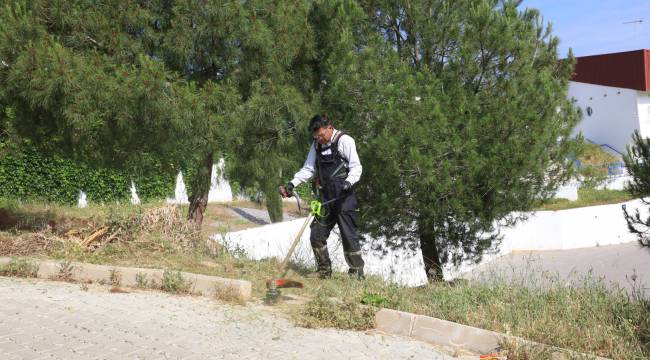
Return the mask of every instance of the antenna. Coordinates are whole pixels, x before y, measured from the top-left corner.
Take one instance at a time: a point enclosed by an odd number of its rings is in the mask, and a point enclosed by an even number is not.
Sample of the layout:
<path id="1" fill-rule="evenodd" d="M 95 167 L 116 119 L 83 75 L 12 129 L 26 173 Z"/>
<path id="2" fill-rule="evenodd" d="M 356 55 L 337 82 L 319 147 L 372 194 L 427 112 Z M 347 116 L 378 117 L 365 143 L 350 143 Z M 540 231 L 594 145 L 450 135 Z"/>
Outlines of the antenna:
<path id="1" fill-rule="evenodd" d="M 623 22 L 623 24 L 627 24 L 642 23 L 643 21 L 643 19 L 639 19 L 639 20 L 630 21 L 626 22 Z"/>

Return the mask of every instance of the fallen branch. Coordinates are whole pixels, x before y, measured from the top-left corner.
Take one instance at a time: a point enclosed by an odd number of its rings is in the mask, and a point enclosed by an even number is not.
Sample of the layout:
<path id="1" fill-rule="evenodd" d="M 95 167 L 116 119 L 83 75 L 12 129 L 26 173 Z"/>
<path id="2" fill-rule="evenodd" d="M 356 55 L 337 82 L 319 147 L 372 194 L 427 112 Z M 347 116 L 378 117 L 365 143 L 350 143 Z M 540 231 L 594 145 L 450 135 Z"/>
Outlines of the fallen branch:
<path id="1" fill-rule="evenodd" d="M 87 247 L 92 243 L 99 239 L 107 233 L 109 228 L 105 226 L 94 232 L 83 241 L 82 244 L 85 247 Z"/>

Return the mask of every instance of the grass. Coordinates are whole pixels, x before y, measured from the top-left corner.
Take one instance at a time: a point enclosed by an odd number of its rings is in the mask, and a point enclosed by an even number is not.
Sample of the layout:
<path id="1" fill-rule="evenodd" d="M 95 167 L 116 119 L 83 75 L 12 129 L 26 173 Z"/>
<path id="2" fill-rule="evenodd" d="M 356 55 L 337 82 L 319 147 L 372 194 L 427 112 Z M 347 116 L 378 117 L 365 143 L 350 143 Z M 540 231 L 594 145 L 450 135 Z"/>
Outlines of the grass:
<path id="1" fill-rule="evenodd" d="M 581 162 L 582 166 L 598 167 L 606 176 L 607 172 L 607 165 L 615 162 L 622 161 L 617 157 L 604 150 L 598 145 L 587 142 L 583 143 L 583 151 L 579 159 Z"/>
<path id="2" fill-rule="evenodd" d="M 427 315 L 468 325 L 510 334 L 541 343 L 617 359 L 647 358 L 650 354 L 650 303 L 639 294 L 628 295 L 621 289 L 609 287 L 602 280 L 589 277 L 575 279 L 569 284 L 554 274 L 525 273 L 521 281 L 513 281 L 511 277 L 492 274 L 487 280 L 432 284 L 416 288 L 409 288 L 387 283 L 374 275 L 362 282 L 348 278 L 347 274 L 336 273 L 331 280 L 305 279 L 305 269 L 294 267 L 287 276 L 306 284 L 304 289 L 283 289 L 283 294 L 296 294 L 310 298 L 303 306 L 290 308 L 290 313 L 298 324 L 308 327 L 333 327 L 351 329 L 366 329 L 372 327 L 376 307 L 383 307 Z M 237 256 L 207 240 L 205 233 L 187 225 L 182 212 L 173 207 L 144 206 L 143 210 L 121 210 L 110 212 L 92 208 L 94 228 L 89 226 L 62 230 L 48 228 L 0 232 L 0 255 L 16 255 L 58 259 L 63 263 L 78 261 L 111 265 L 168 269 L 161 284 L 155 284 L 158 288 L 175 293 L 183 293 L 186 285 L 179 271 L 250 280 L 253 284 L 254 297 L 261 299 L 265 296 L 265 281 L 272 277 L 278 265 L 276 260 L 254 261 Z M 84 246 L 81 241 L 102 225 L 111 228 L 98 242 L 98 246 Z M 526 351 L 511 347 L 512 358 L 526 358 Z M 71 215 L 75 210 L 65 210 L 72 223 L 83 224 Z M 145 275 L 140 277 L 142 287 L 152 287 Z M 24 212 L 43 210 L 36 204 L 32 204 L 29 210 L 19 209 Z M 229 217 L 214 219 L 230 226 Z M 63 216 L 54 208 L 50 208 L 54 217 Z M 17 269 L 16 274 L 30 272 Z M 27 267 L 15 265 L 15 269 Z"/>
<path id="3" fill-rule="evenodd" d="M 620 190 L 608 190 L 586 189 L 578 189 L 578 200 L 574 201 L 570 201 L 566 199 L 551 199 L 547 202 L 538 206 L 535 210 L 561 210 L 584 207 L 602 205 L 613 204 L 625 202 L 634 199 L 628 192 Z"/>
<path id="4" fill-rule="evenodd" d="M 4 265 L 0 265 L 0 276 L 32 277 L 36 277 L 38 270 L 38 266 L 32 262 L 26 259 L 18 258 L 12 258 L 9 264 Z"/>

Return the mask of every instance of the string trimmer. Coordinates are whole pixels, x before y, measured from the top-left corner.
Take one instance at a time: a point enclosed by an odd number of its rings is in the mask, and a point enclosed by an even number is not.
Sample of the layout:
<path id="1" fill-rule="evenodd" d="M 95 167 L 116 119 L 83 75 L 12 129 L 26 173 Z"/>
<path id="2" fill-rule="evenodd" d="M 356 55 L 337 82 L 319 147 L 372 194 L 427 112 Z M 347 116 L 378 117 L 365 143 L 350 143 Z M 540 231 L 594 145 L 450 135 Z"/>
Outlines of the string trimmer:
<path id="1" fill-rule="evenodd" d="M 316 216 L 323 217 L 323 207 L 339 199 L 335 198 L 322 203 L 316 199 L 310 203 L 310 213 L 290 247 L 286 255 L 278 268 L 278 276 L 266 281 L 267 291 L 265 301 L 268 304 L 272 304 L 276 303 L 280 296 L 280 288 L 302 288 L 303 284 L 297 281 L 285 278 L 288 271 L 287 265 L 304 232 L 307 227 Z"/>

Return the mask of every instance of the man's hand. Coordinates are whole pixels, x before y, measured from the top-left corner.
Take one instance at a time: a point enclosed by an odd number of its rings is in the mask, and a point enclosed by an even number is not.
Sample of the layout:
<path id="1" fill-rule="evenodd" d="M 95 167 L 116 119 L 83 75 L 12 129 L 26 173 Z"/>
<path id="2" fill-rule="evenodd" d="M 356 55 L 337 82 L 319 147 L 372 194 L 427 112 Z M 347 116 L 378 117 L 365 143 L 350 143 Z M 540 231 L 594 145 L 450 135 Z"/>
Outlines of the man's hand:
<path id="1" fill-rule="evenodd" d="M 344 192 L 348 192 L 351 191 L 352 187 L 352 184 L 350 182 L 346 181 L 345 180 L 342 187 L 342 191 Z"/>
<path id="2" fill-rule="evenodd" d="M 280 186 L 279 191 L 280 195 L 284 198 L 292 197 L 295 194 L 293 193 L 294 185 L 290 182 L 285 186 Z"/>

